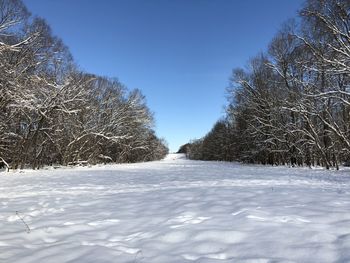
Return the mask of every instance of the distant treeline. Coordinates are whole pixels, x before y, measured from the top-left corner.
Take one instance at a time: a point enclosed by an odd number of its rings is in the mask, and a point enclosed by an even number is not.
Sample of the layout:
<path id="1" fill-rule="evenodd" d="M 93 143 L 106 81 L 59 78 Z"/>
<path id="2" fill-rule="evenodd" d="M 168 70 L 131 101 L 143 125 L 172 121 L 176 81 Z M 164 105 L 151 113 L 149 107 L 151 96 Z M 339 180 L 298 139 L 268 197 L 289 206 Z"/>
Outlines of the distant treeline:
<path id="1" fill-rule="evenodd" d="M 85 73 L 78 70 L 68 49 L 58 37 L 52 35 L 50 27 L 42 18 L 32 17 L 21 0 L 0 0 L 0 165 L 9 164 L 14 168 L 20 168 L 29 165 L 33 168 L 38 168 L 43 165 L 77 163 L 81 161 L 92 163 L 117 162 L 133 162 L 154 160 L 162 158 L 168 151 L 166 144 L 162 139 L 157 138 L 153 129 L 153 118 L 152 114 L 146 105 L 144 96 L 137 90 L 130 91 L 117 80 Z"/>
<path id="2" fill-rule="evenodd" d="M 287 21 L 272 40 L 267 51 L 249 61 L 247 69 L 234 69 L 227 92 L 228 102 L 226 116 L 217 122 L 212 129 L 204 138 L 193 141 L 184 148 L 191 159 L 212 160 L 239 161 L 253 163 L 279 165 L 320 165 L 328 169 L 350 161 L 350 21 L 350 0 L 307 0 L 295 20 Z"/>

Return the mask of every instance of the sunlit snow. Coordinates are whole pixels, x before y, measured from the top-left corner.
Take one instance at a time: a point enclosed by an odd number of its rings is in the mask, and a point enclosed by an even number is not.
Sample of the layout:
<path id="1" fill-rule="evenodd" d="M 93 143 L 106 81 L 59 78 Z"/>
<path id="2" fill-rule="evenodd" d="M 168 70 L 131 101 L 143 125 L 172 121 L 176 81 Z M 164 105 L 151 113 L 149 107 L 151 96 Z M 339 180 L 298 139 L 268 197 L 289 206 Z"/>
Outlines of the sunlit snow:
<path id="1" fill-rule="evenodd" d="M 320 169 L 254 166 L 231 163 L 191 161 L 184 159 L 182 155 L 169 155 L 165 160 L 157 162 L 100 166 L 50 170 L 0 173 L 0 262 L 83 262 L 140 262 L 144 263 L 153 262 L 313 262 L 350 262 L 350 170 L 328 171 Z"/>

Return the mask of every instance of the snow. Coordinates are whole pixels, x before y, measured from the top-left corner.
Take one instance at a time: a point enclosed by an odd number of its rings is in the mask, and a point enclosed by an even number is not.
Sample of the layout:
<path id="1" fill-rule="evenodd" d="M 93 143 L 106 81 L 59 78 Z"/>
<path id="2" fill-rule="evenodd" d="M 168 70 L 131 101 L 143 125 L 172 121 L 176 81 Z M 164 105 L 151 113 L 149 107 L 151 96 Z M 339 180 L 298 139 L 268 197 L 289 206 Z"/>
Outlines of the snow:
<path id="1" fill-rule="evenodd" d="M 328 171 L 320 169 L 254 166 L 234 163 L 190 161 L 183 156 L 173 154 L 158 162 L 31 171 L 0 173 L 0 262 L 85 262 L 167 262 L 199 262 L 204 263 L 221 262 L 350 262 L 350 170 Z"/>

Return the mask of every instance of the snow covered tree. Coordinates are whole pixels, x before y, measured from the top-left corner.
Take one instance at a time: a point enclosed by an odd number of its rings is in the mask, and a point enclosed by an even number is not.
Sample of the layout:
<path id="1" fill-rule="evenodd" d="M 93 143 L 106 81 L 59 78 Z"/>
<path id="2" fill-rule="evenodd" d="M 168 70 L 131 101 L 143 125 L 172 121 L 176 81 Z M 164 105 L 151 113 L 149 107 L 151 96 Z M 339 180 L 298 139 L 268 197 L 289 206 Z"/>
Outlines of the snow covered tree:
<path id="1" fill-rule="evenodd" d="M 0 0 L 0 160 L 4 163 L 10 163 L 13 168 L 24 167 L 28 165 L 35 169 L 43 165 L 77 163 L 81 161 L 93 163 L 104 162 L 132 162 L 159 159 L 163 157 L 168 151 L 164 141 L 155 136 L 153 129 L 153 117 L 145 102 L 144 96 L 137 90 L 130 91 L 115 79 L 109 79 L 77 71 L 76 66 L 68 49 L 60 39 L 53 35 L 48 24 L 42 18 L 32 18 L 21 1 L 17 0 Z"/>
<path id="2" fill-rule="evenodd" d="M 349 75 L 350 37 L 349 33 L 350 23 L 350 2 L 345 0 L 307 0 L 300 14 L 300 23 L 291 20 L 284 24 L 269 46 L 268 53 L 260 55 L 250 61 L 246 70 L 238 69 L 234 70 L 232 76 L 228 94 L 227 118 L 230 124 L 231 151 L 234 159 L 243 161 L 267 164 L 314 165 L 320 165 L 327 168 L 338 167 L 340 162 L 348 162 L 349 158 L 350 145 L 349 112 L 350 108 Z M 210 131 L 200 142 L 201 147 L 194 147 L 200 151 L 195 155 L 205 159 L 205 152 L 212 152 L 219 147 L 215 146 L 221 139 L 216 139 L 211 143 L 204 144 L 205 139 L 212 133 Z M 214 158 L 220 160 L 224 150 L 220 154 L 216 154 Z"/>

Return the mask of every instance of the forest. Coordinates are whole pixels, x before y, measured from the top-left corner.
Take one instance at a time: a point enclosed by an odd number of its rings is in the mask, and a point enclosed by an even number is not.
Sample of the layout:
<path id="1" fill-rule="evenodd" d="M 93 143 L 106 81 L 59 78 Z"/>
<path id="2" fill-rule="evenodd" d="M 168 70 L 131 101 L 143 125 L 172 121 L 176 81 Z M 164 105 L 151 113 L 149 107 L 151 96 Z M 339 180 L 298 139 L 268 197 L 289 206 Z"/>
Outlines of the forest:
<path id="1" fill-rule="evenodd" d="M 53 35 L 49 25 L 41 18 L 32 16 L 21 0 L 0 0 L 0 165 L 15 168 L 30 167 L 34 169 L 47 165 L 63 165 L 84 163 L 135 162 L 162 159 L 168 152 L 166 142 L 155 135 L 153 114 L 147 106 L 144 95 L 138 90 L 129 90 L 115 78 L 109 78 L 83 72 L 74 61 L 70 52 L 61 39 Z"/>
<path id="2" fill-rule="evenodd" d="M 190 159 L 236 161 L 251 163 L 275 165 L 306 166 L 318 165 L 328 169 L 332 168 L 339 169 L 339 165 L 348 165 L 350 161 L 350 29 L 350 0 L 307 0 L 296 17 L 285 22 L 270 43 L 266 51 L 249 60 L 247 67 L 234 69 L 227 90 L 227 100 L 226 113 L 203 138 L 192 141 L 182 147 L 181 152 L 186 152 Z"/>
<path id="3" fill-rule="evenodd" d="M 293 262 L 342 263 L 350 261 L 350 0 L 220 0 L 94 0 L 0 0 L 0 262 L 19 263 L 180 263 Z M 300 1 L 305 1 L 294 18 L 286 21 L 278 30 L 261 24 L 279 25 L 285 16 L 297 9 Z M 232 69 L 236 65 L 244 65 L 240 58 L 255 52 L 265 42 L 265 51 L 248 60 L 246 67 Z M 115 72 L 120 78 L 101 76 L 80 68 L 84 66 L 99 72 Z M 169 144 L 158 136 L 164 124 Z M 168 154 L 168 146 L 173 152 L 173 142 L 183 144 L 177 152 Z M 222 118 L 211 105 L 225 106 Z M 43 18 L 32 16 L 24 3 L 35 13 L 47 18 L 51 26 Z M 214 93 L 225 95 L 227 100 L 216 101 Z M 138 89 L 130 89 L 132 85 L 140 86 L 149 99 Z M 90 67 L 82 57 L 90 59 L 95 67 Z M 76 46 L 85 50 L 74 55 Z M 189 141 L 196 133 L 202 138 Z M 156 130 L 155 115 L 160 123 Z M 61 34 L 61 38 L 54 35 L 55 30 Z M 70 44 L 71 53 L 63 41 Z"/>

